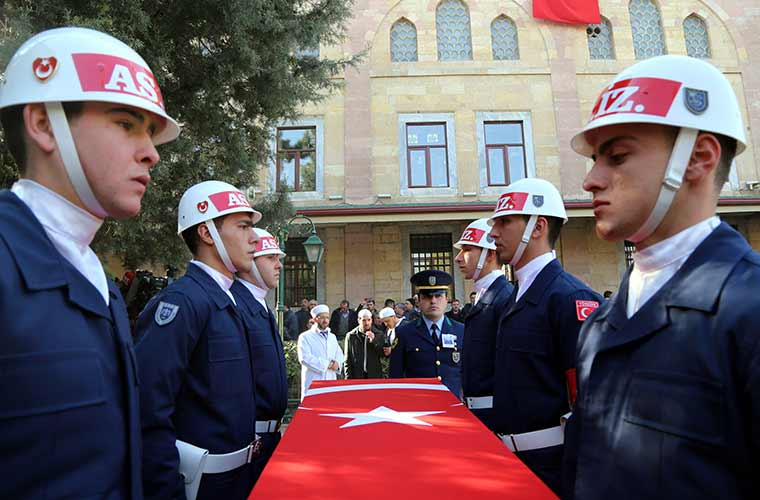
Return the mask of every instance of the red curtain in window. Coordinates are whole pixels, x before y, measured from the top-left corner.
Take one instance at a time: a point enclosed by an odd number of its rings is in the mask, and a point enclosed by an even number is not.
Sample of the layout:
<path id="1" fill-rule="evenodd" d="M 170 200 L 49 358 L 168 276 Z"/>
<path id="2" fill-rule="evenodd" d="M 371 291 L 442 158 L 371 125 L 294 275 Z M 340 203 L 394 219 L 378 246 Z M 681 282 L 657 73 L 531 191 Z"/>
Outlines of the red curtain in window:
<path id="1" fill-rule="evenodd" d="M 564 23 L 577 24 L 599 23 L 601 21 L 598 0 L 533 0 L 533 17 L 540 18 Z"/>

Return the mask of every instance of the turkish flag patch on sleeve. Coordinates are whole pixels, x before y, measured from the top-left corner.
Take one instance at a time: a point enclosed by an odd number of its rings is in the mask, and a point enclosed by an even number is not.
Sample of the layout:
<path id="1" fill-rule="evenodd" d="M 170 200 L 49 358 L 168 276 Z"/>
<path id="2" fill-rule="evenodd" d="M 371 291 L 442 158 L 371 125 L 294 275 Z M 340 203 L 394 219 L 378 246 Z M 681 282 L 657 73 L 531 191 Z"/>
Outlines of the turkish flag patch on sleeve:
<path id="1" fill-rule="evenodd" d="M 576 307 L 577 319 L 580 321 L 585 321 L 593 311 L 599 307 L 599 302 L 595 301 L 579 300 L 575 300 Z"/>

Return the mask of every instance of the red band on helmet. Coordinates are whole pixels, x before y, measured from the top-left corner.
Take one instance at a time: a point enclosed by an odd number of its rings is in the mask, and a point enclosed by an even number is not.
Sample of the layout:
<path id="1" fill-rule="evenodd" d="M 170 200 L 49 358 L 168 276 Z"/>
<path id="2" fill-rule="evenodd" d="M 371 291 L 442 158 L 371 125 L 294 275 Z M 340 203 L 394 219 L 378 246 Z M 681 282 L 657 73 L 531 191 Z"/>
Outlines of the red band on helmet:
<path id="1" fill-rule="evenodd" d="M 162 96 L 153 74 L 147 69 L 129 60 L 114 56 L 102 54 L 71 54 L 83 92 L 112 92 L 136 96 L 144 99 L 164 109 Z"/>
<path id="2" fill-rule="evenodd" d="M 665 117 L 668 113 L 682 82 L 657 78 L 633 78 L 617 82 L 611 87 L 602 92 L 593 109 L 591 121 L 609 115 L 621 113 L 633 113 Z"/>
<path id="3" fill-rule="evenodd" d="M 224 191 L 222 192 L 216 193 L 209 195 L 209 199 L 210 199 L 217 211 L 221 212 L 232 209 L 243 207 L 250 208 L 250 204 L 244 195 L 238 191 Z"/>
<path id="4" fill-rule="evenodd" d="M 528 193 L 522 192 L 514 192 L 510 193 L 505 193 L 498 199 L 495 212 L 498 212 L 504 210 L 522 210 L 528 197 Z"/>
<path id="5" fill-rule="evenodd" d="M 273 237 L 269 237 L 265 236 L 260 238 L 255 251 L 258 252 L 269 250 L 280 250 L 279 246 L 276 239 Z"/>
<path id="6" fill-rule="evenodd" d="M 480 229 L 474 228 L 468 228 L 462 233 L 461 241 L 473 242 L 474 243 L 479 243 L 486 231 Z"/>

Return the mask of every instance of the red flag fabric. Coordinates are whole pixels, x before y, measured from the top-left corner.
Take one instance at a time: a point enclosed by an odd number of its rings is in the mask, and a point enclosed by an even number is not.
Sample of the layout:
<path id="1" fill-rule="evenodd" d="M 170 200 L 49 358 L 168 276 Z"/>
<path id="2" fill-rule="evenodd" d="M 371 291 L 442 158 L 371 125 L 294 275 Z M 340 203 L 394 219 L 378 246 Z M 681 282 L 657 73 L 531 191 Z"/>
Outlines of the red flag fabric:
<path id="1" fill-rule="evenodd" d="M 313 383 L 251 495 L 250 500 L 288 499 L 311 500 L 335 500 L 339 498 L 353 498 L 365 500 L 465 500 L 514 499 L 533 500 L 556 499 L 555 495 L 512 453 L 437 379 L 369 380 L 319 381 Z"/>
<path id="2" fill-rule="evenodd" d="M 601 23 L 600 11 L 598 4 L 598 0 L 533 0 L 533 17 L 540 18 L 564 23 L 575 24 Z"/>

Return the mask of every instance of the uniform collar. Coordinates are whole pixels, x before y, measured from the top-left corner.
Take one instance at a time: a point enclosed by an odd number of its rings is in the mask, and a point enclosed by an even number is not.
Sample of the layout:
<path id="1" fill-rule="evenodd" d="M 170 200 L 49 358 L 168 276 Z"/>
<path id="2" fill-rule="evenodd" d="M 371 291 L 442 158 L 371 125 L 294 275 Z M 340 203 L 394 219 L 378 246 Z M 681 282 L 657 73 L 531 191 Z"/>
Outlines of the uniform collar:
<path id="1" fill-rule="evenodd" d="M 224 274 L 208 265 L 198 260 L 193 259 L 189 262 L 196 265 L 212 278 L 212 279 L 223 291 L 228 292 L 234 281 L 234 280 L 228 277 Z"/>
<path id="2" fill-rule="evenodd" d="M 48 231 L 74 242 L 83 250 L 89 246 L 103 223 L 103 219 L 97 218 L 85 210 L 73 204 L 58 194 L 36 182 L 28 179 L 21 179 L 13 184 L 11 191 L 19 197 L 27 205 L 43 227 Z"/>
<path id="3" fill-rule="evenodd" d="M 266 296 L 269 290 L 265 290 L 252 283 L 251 283 L 244 279 L 238 277 L 237 281 L 244 285 L 250 292 L 259 304 L 260 303 L 267 310 L 269 309 L 265 306 L 266 302 Z"/>
<path id="4" fill-rule="evenodd" d="M 634 262 L 634 271 L 645 273 L 663 268 L 677 260 L 686 257 L 694 251 L 720 223 L 719 217 L 713 216 L 698 223 L 680 232 L 645 249 L 635 252 L 633 256 Z"/>
<path id="5" fill-rule="evenodd" d="M 660 293 L 664 293 L 660 302 L 667 306 L 686 308 L 709 312 L 713 310 L 727 280 L 738 261 L 753 250 L 743 237 L 723 221 L 703 242 L 696 247 L 693 252 Z M 601 311 L 594 316 L 594 322 L 606 319 L 614 328 L 622 328 L 627 321 L 626 310 L 629 278 L 632 268 L 628 269 L 623 278 L 614 303 L 604 303 Z M 651 301 L 642 307 L 642 311 L 652 306 Z"/>
<path id="6" fill-rule="evenodd" d="M 186 276 L 190 277 L 200 284 L 213 300 L 220 310 L 235 302 L 230 293 L 229 287 L 225 288 L 219 281 L 215 280 L 213 275 L 204 268 L 208 268 L 213 272 L 217 272 L 221 277 L 229 280 L 231 286 L 232 280 L 199 261 L 191 260 L 187 269 Z"/>
<path id="7" fill-rule="evenodd" d="M 423 315 L 422 318 L 429 332 L 431 329 L 431 325 L 434 323 L 437 325 L 439 333 L 443 330 L 444 316 L 441 317 L 438 321 L 434 322 L 433 321 L 428 319 L 428 318 Z"/>
<path id="8" fill-rule="evenodd" d="M 10 251 L 27 288 L 31 290 L 46 290 L 67 286 L 69 299 L 82 308 L 105 317 L 110 317 L 109 309 L 95 288 L 67 261 L 56 250 L 39 221 L 34 215 L 28 206 L 9 190 L 0 192 L 0 235 Z M 109 283 L 110 297 L 114 298 L 114 287 Z"/>
<path id="9" fill-rule="evenodd" d="M 478 279 L 474 284 L 474 290 L 477 292 L 481 292 L 487 290 L 499 276 L 502 276 L 503 274 L 500 269 L 495 269 L 486 275 Z"/>
<path id="10" fill-rule="evenodd" d="M 555 259 L 554 252 L 548 252 L 536 257 L 518 270 L 515 271 L 519 286 L 516 301 L 518 301 L 528 290 L 536 279 L 540 272 L 550 263 Z"/>

